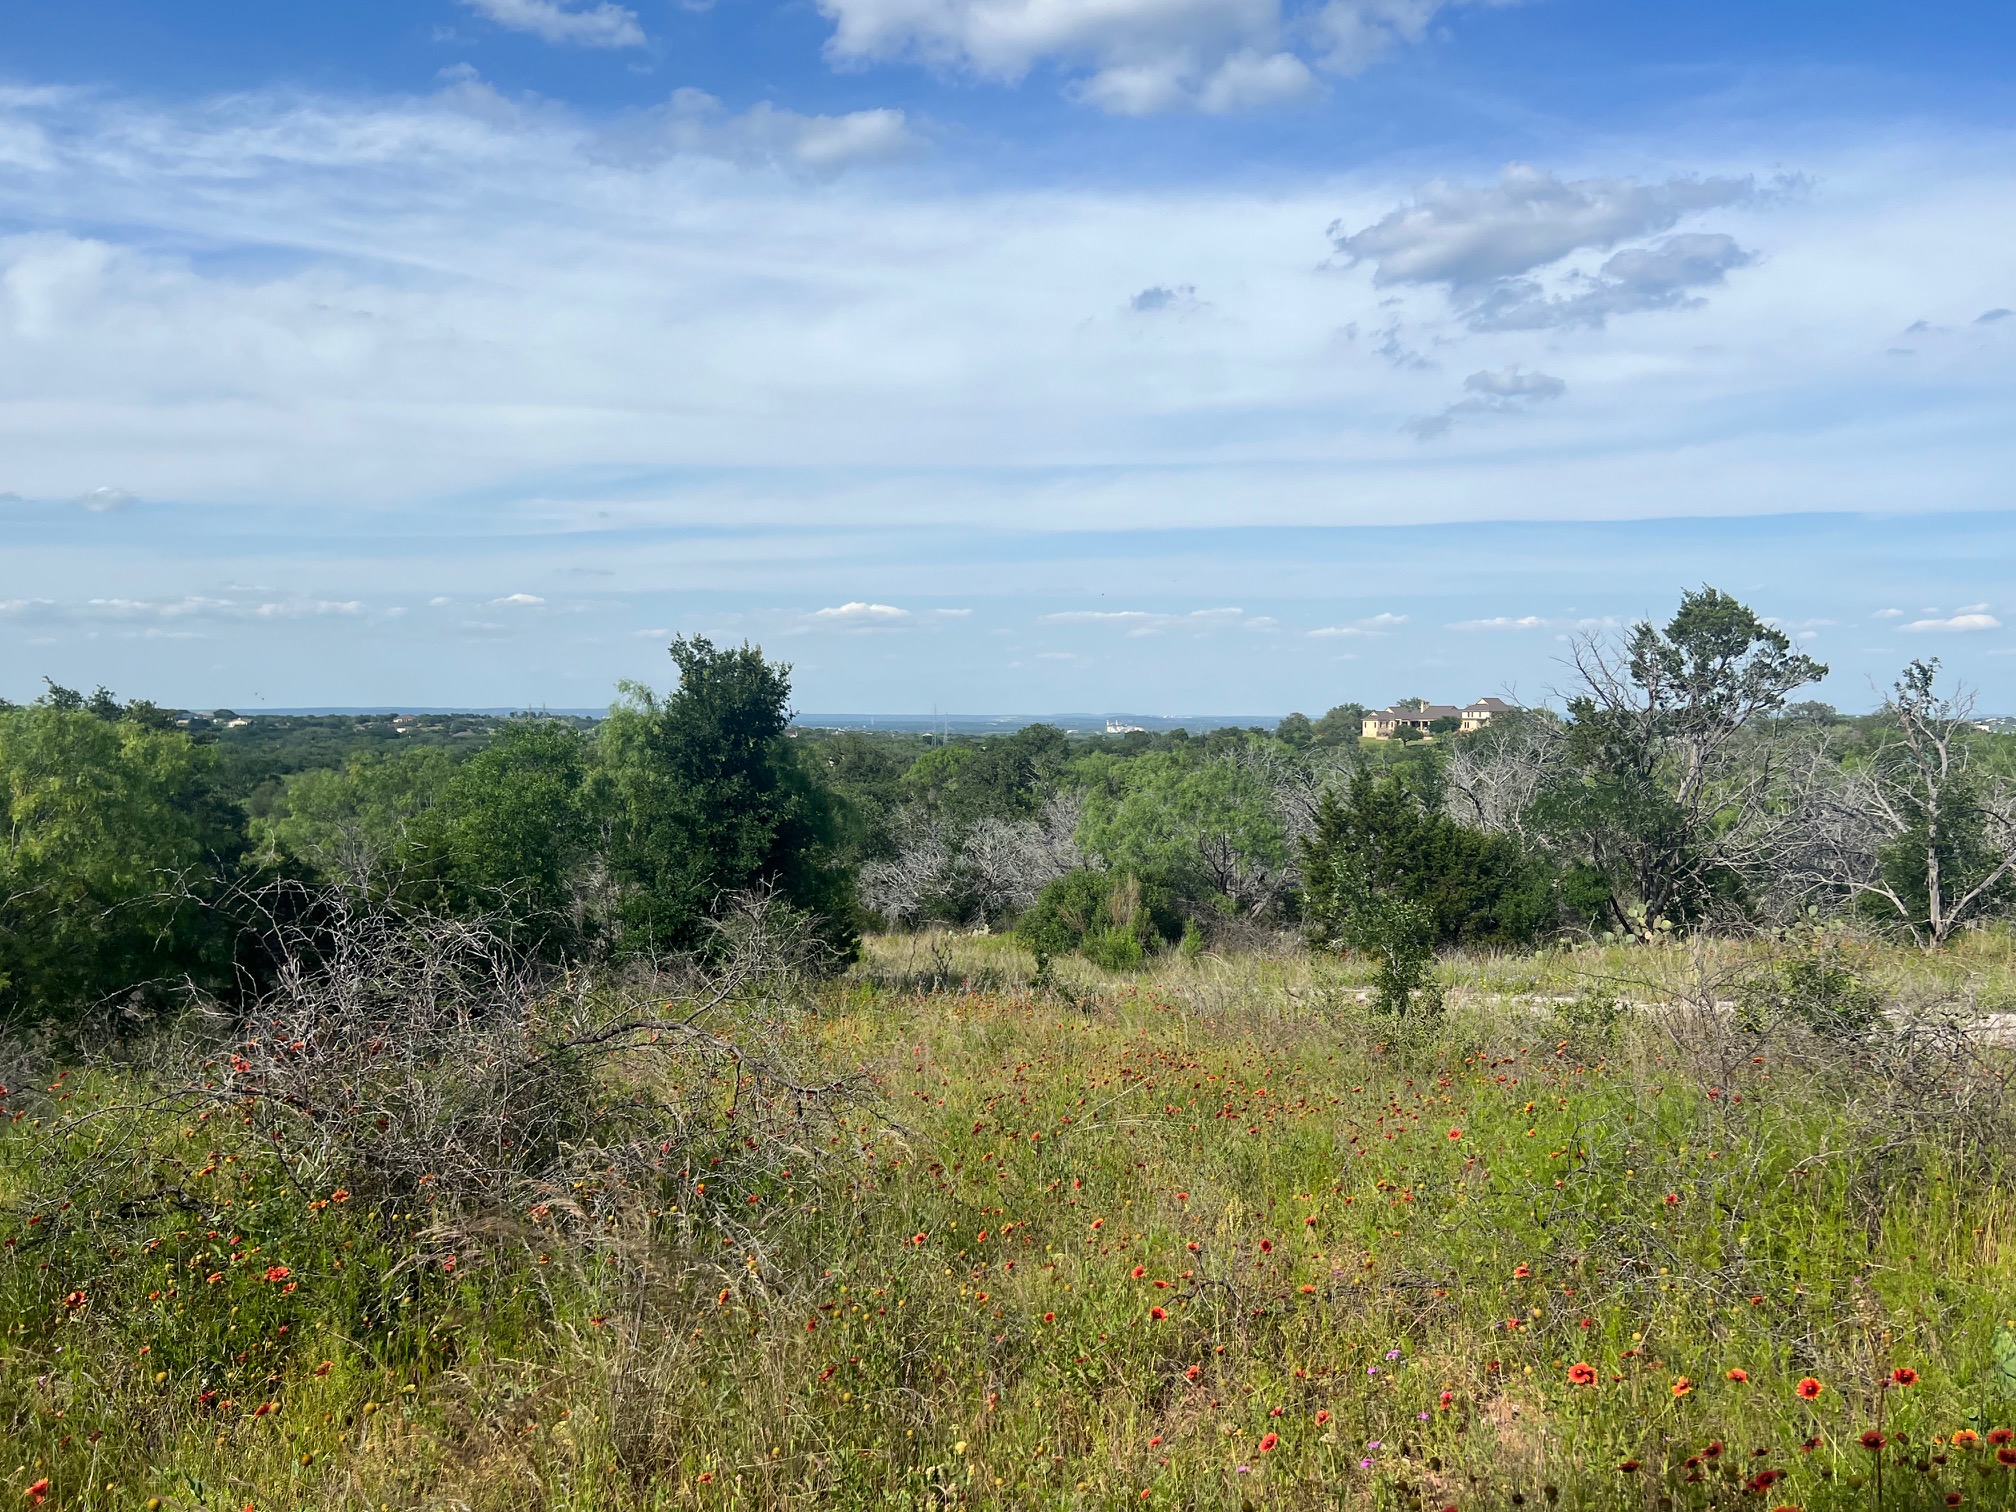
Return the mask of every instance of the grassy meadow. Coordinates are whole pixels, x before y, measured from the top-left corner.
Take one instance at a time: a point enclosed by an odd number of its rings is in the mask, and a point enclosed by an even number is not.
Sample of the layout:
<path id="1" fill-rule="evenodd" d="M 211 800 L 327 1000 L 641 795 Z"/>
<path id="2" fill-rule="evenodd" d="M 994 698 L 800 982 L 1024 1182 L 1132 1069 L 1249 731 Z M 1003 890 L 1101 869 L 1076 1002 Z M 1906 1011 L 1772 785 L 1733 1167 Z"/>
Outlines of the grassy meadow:
<path id="1" fill-rule="evenodd" d="M 9 1428 L 3 1498 L 61 1508 L 1086 1508 L 1914 1507 L 2016 1505 L 2004 1429 L 2016 1427 L 2016 1263 L 2008 1058 L 1978 1021 L 2016 1002 L 2009 935 L 1982 932 L 1935 959 L 1854 939 L 1621 947 L 1444 961 L 1441 1014 L 1402 1022 L 1370 1012 L 1367 973 L 1262 940 L 1243 954 L 1164 955 L 1136 978 L 1061 959 L 1046 972 L 1004 938 L 881 936 L 782 1030 L 807 1072 L 858 1079 L 808 1110 L 774 1108 L 759 1132 L 727 1088 L 709 1128 L 658 1168 L 581 1175 L 626 1189 L 625 1203 L 474 1211 L 413 1187 L 349 1191 L 339 1168 L 288 1157 L 250 1104 L 168 1097 L 140 1044 L 14 1045 L 0 1125 L 0 1409 Z M 1883 999 L 1893 1025 L 1835 1037 L 1774 1011 L 1755 983 L 1816 952 Z"/>

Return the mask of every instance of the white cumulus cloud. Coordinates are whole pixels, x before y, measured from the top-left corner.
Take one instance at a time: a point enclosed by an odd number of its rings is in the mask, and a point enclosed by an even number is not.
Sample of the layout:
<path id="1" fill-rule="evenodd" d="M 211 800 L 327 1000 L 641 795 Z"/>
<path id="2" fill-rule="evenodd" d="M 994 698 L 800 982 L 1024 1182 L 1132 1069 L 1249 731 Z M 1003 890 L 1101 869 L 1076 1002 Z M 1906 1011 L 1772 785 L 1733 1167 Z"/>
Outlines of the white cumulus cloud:
<path id="1" fill-rule="evenodd" d="M 841 605 L 818 609 L 813 617 L 823 620 L 862 623 L 888 623 L 912 618 L 910 611 L 891 605 L 861 601 L 851 601 Z"/>
<path id="2" fill-rule="evenodd" d="M 1611 315 L 1680 306 L 1752 259 L 1728 235 L 1692 231 L 1614 253 L 1595 274 L 1573 273 L 1562 292 L 1553 293 L 1532 276 L 1582 251 L 1604 251 L 1670 231 L 1683 219 L 1703 211 L 1739 205 L 1758 196 L 1754 178 L 1676 178 L 1653 184 L 1626 178 L 1565 180 L 1526 163 L 1506 165 L 1495 185 L 1474 186 L 1438 181 L 1421 188 L 1414 200 L 1357 231 L 1347 231 L 1341 219 L 1329 227 L 1333 247 L 1348 264 L 1373 263 L 1375 285 L 1442 285 L 1475 328 L 1501 330 L 1601 324 Z"/>
<path id="3" fill-rule="evenodd" d="M 1984 612 L 1961 612 L 1945 618 L 1927 618 L 1910 621 L 1899 628 L 1907 632 L 1973 632 L 2001 629 L 2001 621 L 1991 614 Z"/>
<path id="4" fill-rule="evenodd" d="M 1342 76 L 1359 73 L 1396 45 L 1422 42 L 1434 17 L 1450 7 L 1450 0 L 1332 0 L 1311 18 L 1285 17 L 1281 0 L 859 0 L 819 0 L 819 9 L 836 25 L 826 51 L 837 64 L 906 59 L 1012 83 L 1042 63 L 1058 64 L 1072 77 L 1071 94 L 1111 114 L 1144 115 L 1179 109 L 1224 113 L 1268 106 L 1297 98 L 1317 88 L 1314 69 Z M 1285 44 L 1299 41 L 1308 57 Z"/>

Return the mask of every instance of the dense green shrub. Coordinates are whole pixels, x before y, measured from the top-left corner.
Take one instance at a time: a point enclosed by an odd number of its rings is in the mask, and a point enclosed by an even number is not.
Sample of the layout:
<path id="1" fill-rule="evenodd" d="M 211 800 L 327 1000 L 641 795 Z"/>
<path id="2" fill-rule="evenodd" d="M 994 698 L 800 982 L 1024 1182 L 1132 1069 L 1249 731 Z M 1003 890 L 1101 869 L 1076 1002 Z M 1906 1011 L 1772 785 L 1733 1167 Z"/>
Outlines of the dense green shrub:
<path id="1" fill-rule="evenodd" d="M 1401 899 L 1414 907 L 1417 930 L 1429 948 L 1459 945 L 1528 945 L 1555 926 L 1558 918 L 1553 873 L 1510 836 L 1467 828 L 1443 813 L 1431 768 L 1410 765 L 1379 774 L 1360 768 L 1342 794 L 1327 792 L 1319 805 L 1315 833 L 1304 846 L 1304 910 L 1313 939 L 1341 943 L 1352 930 L 1351 916 L 1376 900 Z"/>
<path id="2" fill-rule="evenodd" d="M 1145 884 L 1133 873 L 1109 873 L 1087 868 L 1075 871 L 1049 884 L 1018 923 L 1018 934 L 1040 960 L 1077 951 L 1106 970 L 1121 971 L 1137 969 L 1154 950 L 1183 937 L 1184 921 L 1167 892 Z"/>
<path id="3" fill-rule="evenodd" d="M 0 795 L 7 825 L 0 835 L 0 1011 L 11 1016 L 60 1017 L 139 984 L 214 978 L 229 969 L 231 937 L 209 906 L 235 871 L 243 846 L 236 816 L 215 791 L 213 753 L 182 733 L 127 714 L 106 698 L 82 708 L 49 700 L 0 712 Z"/>

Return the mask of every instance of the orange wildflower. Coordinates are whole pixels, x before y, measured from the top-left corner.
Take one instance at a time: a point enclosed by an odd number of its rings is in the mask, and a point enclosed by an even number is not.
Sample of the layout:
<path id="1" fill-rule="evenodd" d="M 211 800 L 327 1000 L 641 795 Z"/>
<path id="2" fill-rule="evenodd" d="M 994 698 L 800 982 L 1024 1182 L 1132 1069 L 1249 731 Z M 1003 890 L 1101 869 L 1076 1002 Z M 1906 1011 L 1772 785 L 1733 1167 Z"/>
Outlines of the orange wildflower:
<path id="1" fill-rule="evenodd" d="M 1816 1399 L 1824 1389 L 1823 1384 L 1816 1378 L 1808 1376 L 1800 1379 L 1795 1388 L 1796 1393 L 1800 1398 L 1810 1401 Z"/>

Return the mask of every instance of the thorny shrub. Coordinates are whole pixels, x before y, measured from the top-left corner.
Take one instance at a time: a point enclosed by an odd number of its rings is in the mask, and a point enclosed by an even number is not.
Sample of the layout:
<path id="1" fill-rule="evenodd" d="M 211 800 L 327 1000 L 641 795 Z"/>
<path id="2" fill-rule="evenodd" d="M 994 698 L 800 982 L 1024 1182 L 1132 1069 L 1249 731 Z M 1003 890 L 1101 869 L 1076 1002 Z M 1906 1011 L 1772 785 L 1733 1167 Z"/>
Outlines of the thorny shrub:
<path id="1" fill-rule="evenodd" d="M 273 966 L 265 986 L 239 1003 L 204 997 L 177 1027 L 146 1042 L 143 1076 L 150 1111 L 236 1119 L 310 1207 L 348 1199 L 386 1211 L 424 1205 L 438 1246 L 505 1219 L 569 1226 L 583 1239 L 609 1230 L 626 1208 L 679 1202 L 739 1238 L 752 1222 L 724 1199 L 762 1182 L 772 1166 L 816 1159 L 809 1125 L 855 1091 L 848 1078 L 809 1083 L 795 1070 L 787 1039 L 827 961 L 807 916 L 768 895 L 736 897 L 716 924 L 720 946 L 707 957 L 601 971 L 550 967 L 525 955 L 481 919 L 450 919 L 388 905 L 350 888 L 304 890 L 290 884 L 262 897 L 260 949 Z M 84 1180 L 127 1197 L 146 1150 L 124 1148 L 115 1133 L 89 1165 Z M 77 1188 L 41 1190 L 36 1204 L 52 1214 L 77 1203 Z M 691 1202 L 697 1167 L 721 1202 Z M 121 1127 L 106 1109 L 88 1115 L 110 1131 Z M 49 1138 L 58 1143 L 75 1132 L 59 1121 Z"/>

